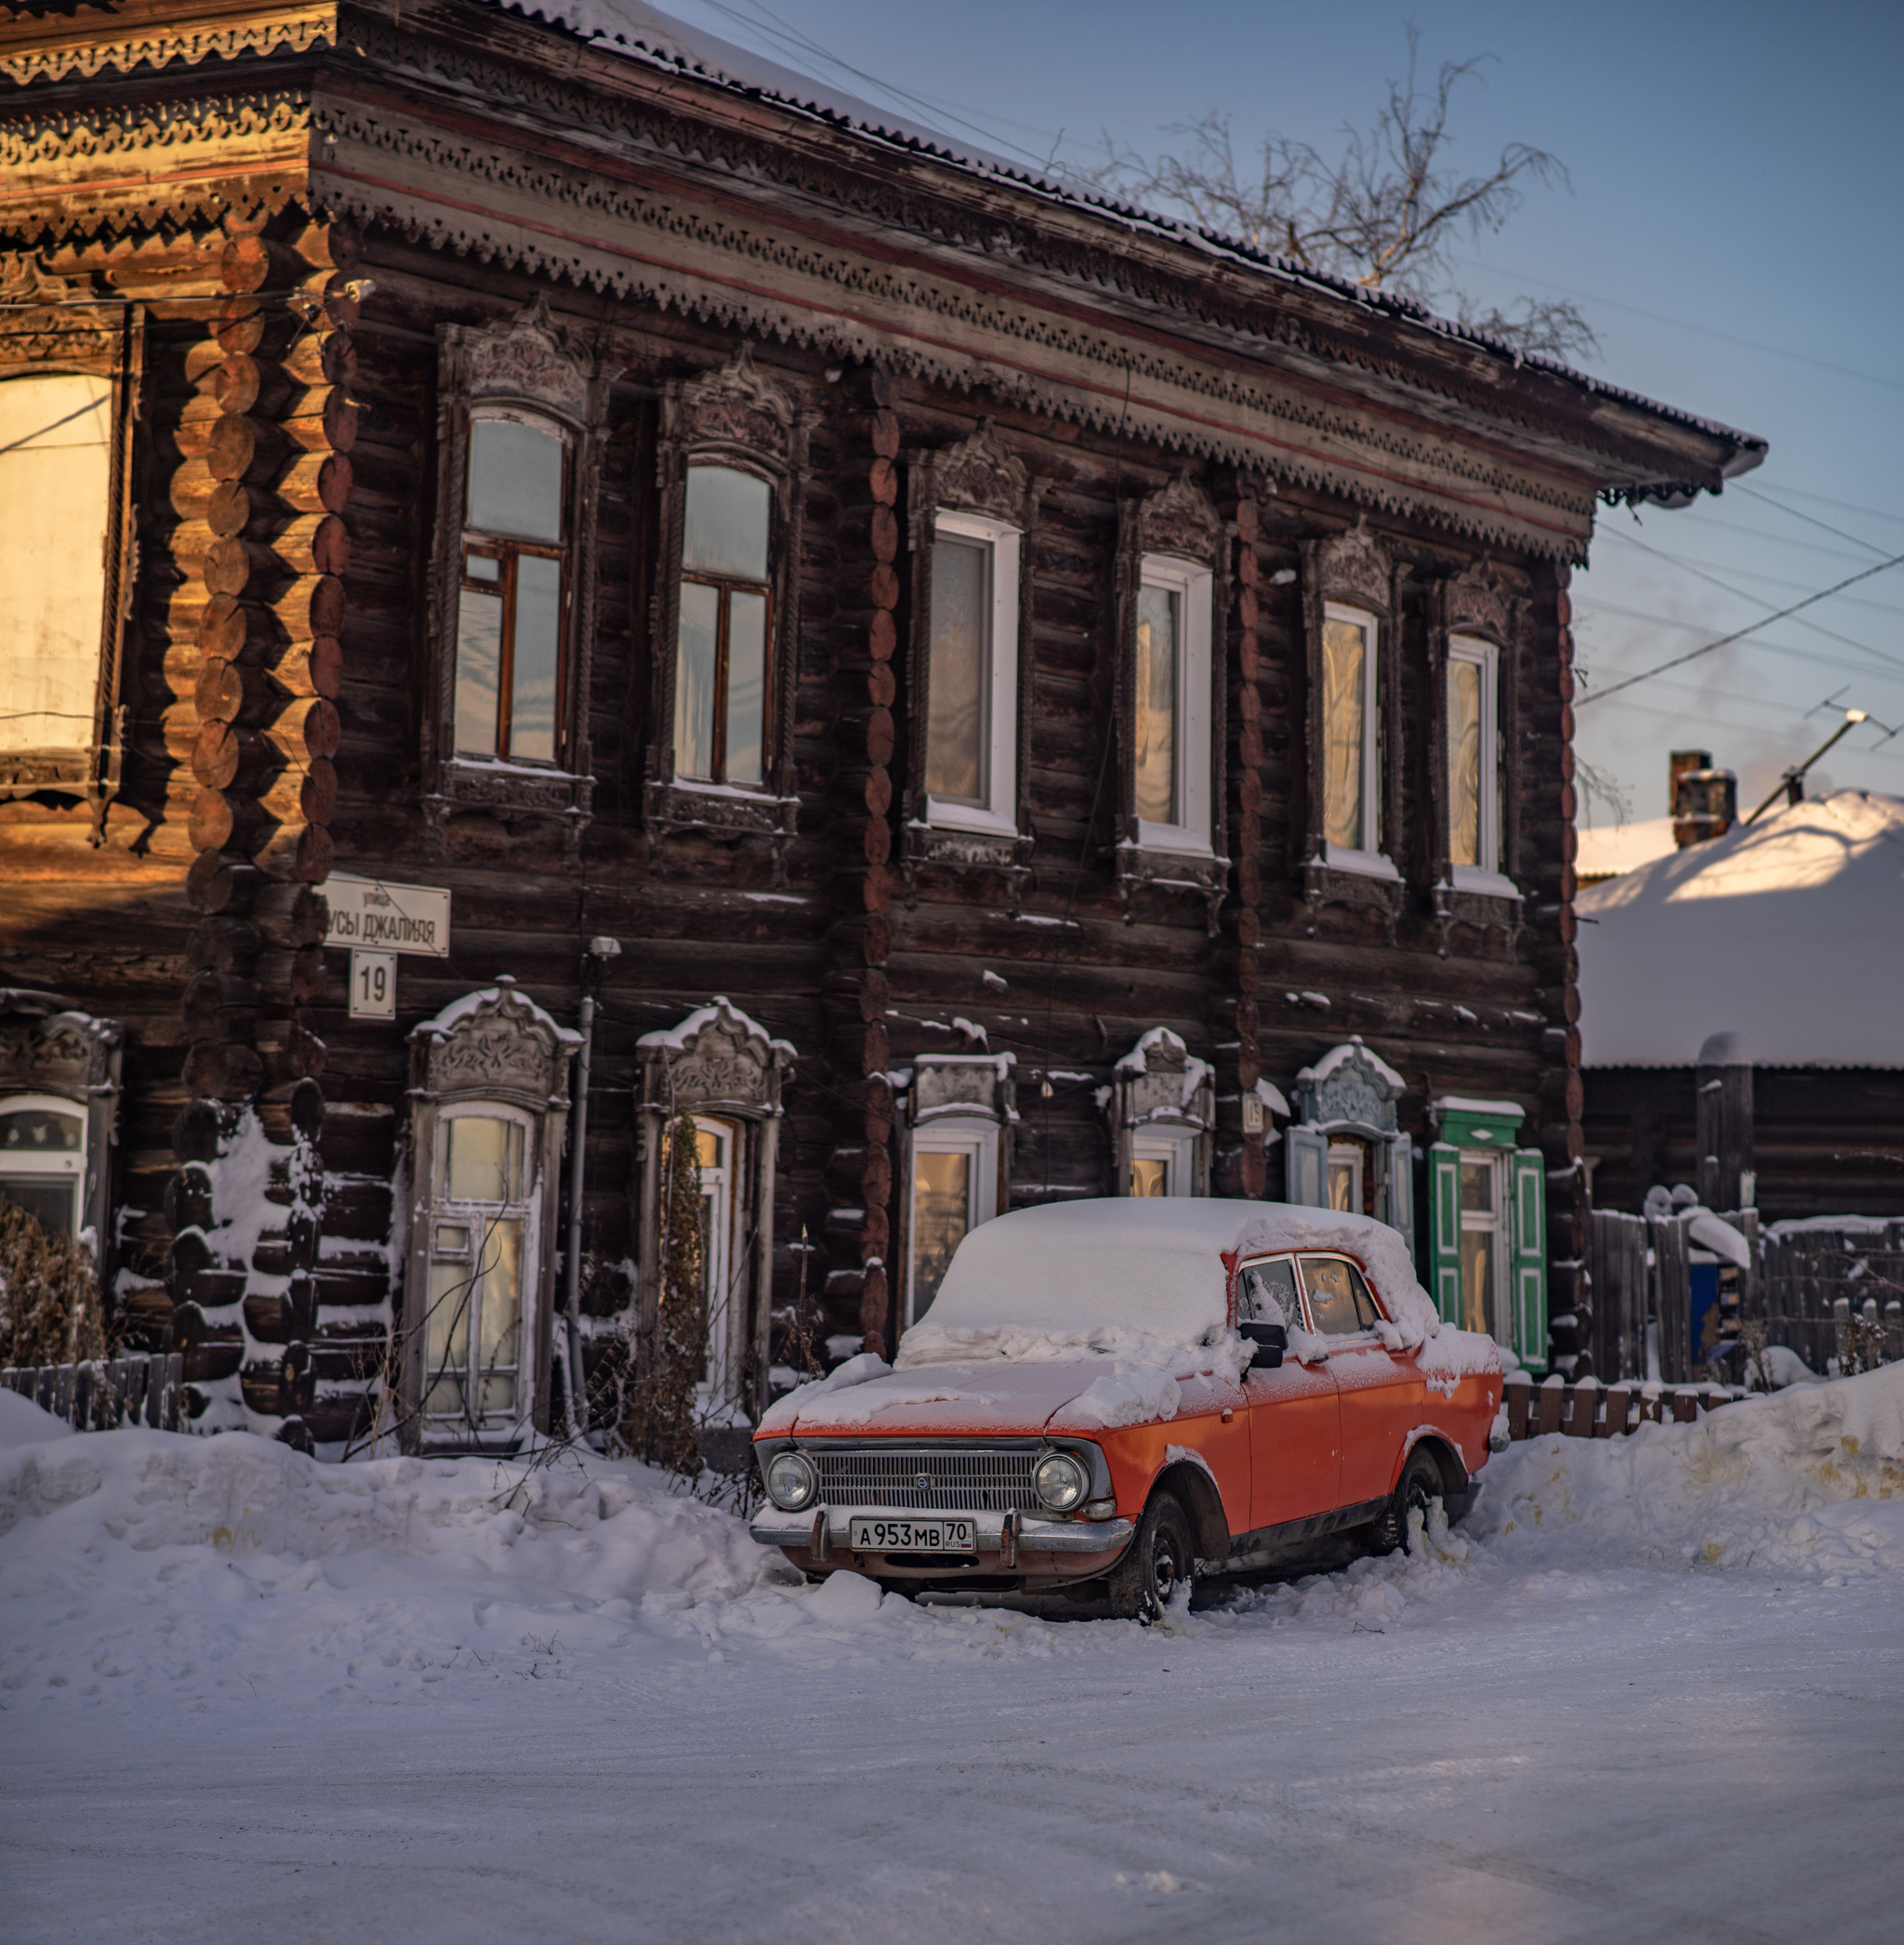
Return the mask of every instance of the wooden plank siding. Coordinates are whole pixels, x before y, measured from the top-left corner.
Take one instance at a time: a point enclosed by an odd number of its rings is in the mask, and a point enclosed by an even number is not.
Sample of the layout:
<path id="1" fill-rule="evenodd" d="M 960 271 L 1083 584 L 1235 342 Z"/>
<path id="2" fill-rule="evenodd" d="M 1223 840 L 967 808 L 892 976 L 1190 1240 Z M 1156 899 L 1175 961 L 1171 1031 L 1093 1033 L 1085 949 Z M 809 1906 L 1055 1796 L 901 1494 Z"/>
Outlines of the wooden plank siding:
<path id="1" fill-rule="evenodd" d="M 1715 484 L 1753 443 L 1306 282 L 1208 254 L 695 79 L 620 60 L 474 0 L 279 9 L 138 0 L 109 26 L 56 18 L 7 29 L 12 127 L 53 158 L 0 203 L 0 248 L 145 319 L 138 445 L 139 570 L 126 638 L 126 773 L 93 841 L 87 808 L 48 793 L 0 800 L 0 983 L 51 990 L 126 1027 L 112 1277 L 146 1343 L 176 1340 L 210 1419 L 333 1447 L 363 1429 L 364 1383 L 397 1315 L 413 1028 L 503 973 L 563 1025 L 577 1019 L 587 941 L 615 937 L 595 1032 L 583 1215 L 585 1310 L 620 1316 L 639 1253 L 639 1039 L 723 995 L 797 1052 L 777 1156 L 771 1303 L 787 1312 L 812 1237 L 824 1334 L 892 1347 L 905 1187 L 892 1072 L 965 1045 L 964 1020 L 1018 1065 L 1011 1201 L 1114 1192 L 1111 1134 L 1097 1096 L 1140 1036 L 1164 1025 L 1216 1069 L 1215 1193 L 1279 1196 L 1281 1152 L 1244 1131 L 1240 1099 L 1357 1034 L 1405 1077 L 1400 1125 L 1425 1146 L 1431 1098 L 1513 1098 L 1550 1164 L 1556 1313 L 1585 1244 L 1574 916 L 1570 565 L 1584 558 L 1595 496 Z M 602 377 L 583 726 L 593 784 L 587 818 L 430 800 L 443 333 L 507 325 L 542 299 L 559 338 Z M 657 589 L 666 523 L 657 479 L 668 387 L 726 366 L 743 348 L 801 425 L 789 753 L 799 812 L 785 844 L 653 824 Z M 906 671 L 915 584 L 905 536 L 917 468 L 988 423 L 1037 487 L 1024 553 L 1025 877 L 929 861 L 902 869 L 904 803 L 923 758 Z M 1117 881 L 1119 523 L 1184 474 L 1222 523 L 1220 812 L 1231 868 L 1216 909 L 1196 887 Z M 1361 523 L 1393 559 L 1399 606 L 1384 646 L 1385 841 L 1403 880 L 1393 912 L 1342 901 L 1312 870 L 1308 549 Z M 1484 568 L 1516 619 L 1501 655 L 1505 861 L 1520 906 L 1442 897 L 1435 655 L 1446 587 Z M 401 960 L 394 1022 L 350 1019 L 343 954 L 315 950 L 311 894 L 333 870 L 448 888 L 450 956 Z M 46 119 L 84 108 L 155 132 L 176 95 L 216 97 L 193 136 L 222 188 L 158 156 L 110 180 Z M 225 1261 L 228 1158 L 251 1116 L 270 1148 L 269 1214 L 248 1262 Z M 197 50 L 167 75 L 112 46 L 169 33 Z"/>

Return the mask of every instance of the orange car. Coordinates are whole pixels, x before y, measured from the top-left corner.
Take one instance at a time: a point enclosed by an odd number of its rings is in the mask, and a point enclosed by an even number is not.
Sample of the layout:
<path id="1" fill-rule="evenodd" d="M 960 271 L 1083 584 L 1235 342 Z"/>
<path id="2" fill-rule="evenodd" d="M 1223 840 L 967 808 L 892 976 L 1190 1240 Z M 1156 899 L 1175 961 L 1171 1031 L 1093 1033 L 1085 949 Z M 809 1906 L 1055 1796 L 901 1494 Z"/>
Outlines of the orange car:
<path id="1" fill-rule="evenodd" d="M 1503 1378 L 1493 1341 L 1440 1324 L 1397 1232 L 1367 1218 L 1322 1210 L 1234 1200 L 1130 1198 L 1040 1207 L 1010 1213 L 973 1231 L 959 1246 L 929 1313 L 904 1335 L 894 1366 L 866 1354 L 774 1403 L 753 1440 L 767 1497 L 750 1529 L 813 1577 L 848 1568 L 904 1592 L 1149 1618 L 1191 1577 L 1284 1567 L 1348 1541 L 1387 1550 L 1408 1542 L 1410 1509 L 1461 1505 L 1488 1455 Z"/>

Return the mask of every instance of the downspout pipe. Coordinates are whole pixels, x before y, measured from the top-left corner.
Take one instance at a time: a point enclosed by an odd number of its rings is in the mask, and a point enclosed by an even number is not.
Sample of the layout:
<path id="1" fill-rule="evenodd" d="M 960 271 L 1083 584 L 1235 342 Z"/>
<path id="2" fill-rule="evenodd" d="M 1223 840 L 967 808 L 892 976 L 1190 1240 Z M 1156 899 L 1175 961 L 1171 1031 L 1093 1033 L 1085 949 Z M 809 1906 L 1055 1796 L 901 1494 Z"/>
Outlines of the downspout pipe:
<path id="1" fill-rule="evenodd" d="M 583 1366 L 580 1321 L 580 1288 L 586 1158 L 593 1031 L 597 1009 L 594 984 L 605 970 L 605 961 L 620 955 L 619 941 L 606 935 L 590 938 L 584 956 L 578 1021 L 581 1040 L 577 1059 L 575 1102 L 571 1118 L 571 1152 L 567 1234 L 564 1259 L 564 1308 L 566 1326 L 568 1386 L 568 1429 L 571 1438 L 582 1438 L 589 1429 Z"/>

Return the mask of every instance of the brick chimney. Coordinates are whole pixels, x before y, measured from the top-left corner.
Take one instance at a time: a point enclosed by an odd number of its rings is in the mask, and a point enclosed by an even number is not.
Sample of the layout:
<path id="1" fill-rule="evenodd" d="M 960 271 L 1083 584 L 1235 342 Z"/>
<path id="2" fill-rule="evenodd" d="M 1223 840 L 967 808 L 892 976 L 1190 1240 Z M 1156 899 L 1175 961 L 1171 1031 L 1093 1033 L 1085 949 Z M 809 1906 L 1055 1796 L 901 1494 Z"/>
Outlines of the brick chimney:
<path id="1" fill-rule="evenodd" d="M 1669 760 L 1669 790 L 1675 841 L 1680 849 L 1723 836 L 1738 819 L 1736 774 L 1712 767 L 1711 752 L 1700 750 L 1672 751 Z"/>

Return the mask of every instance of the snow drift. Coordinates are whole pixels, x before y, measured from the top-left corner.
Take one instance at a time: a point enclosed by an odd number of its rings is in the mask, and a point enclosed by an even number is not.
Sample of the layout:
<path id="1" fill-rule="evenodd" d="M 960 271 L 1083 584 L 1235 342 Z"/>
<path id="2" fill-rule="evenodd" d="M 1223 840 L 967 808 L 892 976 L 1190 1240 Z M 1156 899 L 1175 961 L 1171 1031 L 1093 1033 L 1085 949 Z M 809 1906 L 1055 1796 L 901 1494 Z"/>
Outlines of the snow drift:
<path id="1" fill-rule="evenodd" d="M 1489 1462 L 1482 1505 L 1470 1523 L 1476 1536 L 1490 1540 L 1571 1526 L 1596 1546 L 1662 1563 L 1843 1576 L 1904 1568 L 1904 1364 L 1851 1378 L 1810 1383 L 1732 1404 L 1691 1425 L 1645 1425 L 1630 1436 L 1589 1442 L 1554 1435 L 1516 1446 Z"/>

